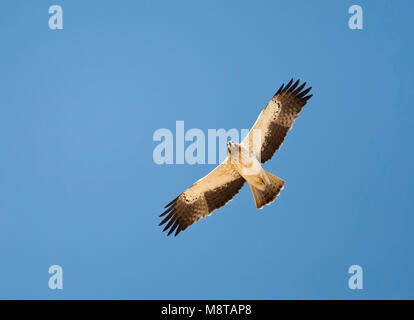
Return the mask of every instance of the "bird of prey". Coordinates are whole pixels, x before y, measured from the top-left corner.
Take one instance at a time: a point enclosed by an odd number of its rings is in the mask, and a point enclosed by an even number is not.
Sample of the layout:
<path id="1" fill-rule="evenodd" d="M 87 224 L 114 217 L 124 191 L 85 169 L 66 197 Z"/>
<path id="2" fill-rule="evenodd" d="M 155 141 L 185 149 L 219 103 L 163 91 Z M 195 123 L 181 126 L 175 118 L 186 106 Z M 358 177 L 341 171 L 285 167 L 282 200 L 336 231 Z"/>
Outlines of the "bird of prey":
<path id="1" fill-rule="evenodd" d="M 240 144 L 230 141 L 227 146 L 228 154 L 225 160 L 206 176 L 196 182 L 166 206 L 166 210 L 159 217 L 167 216 L 161 221 L 160 225 L 167 223 L 163 231 L 169 230 L 168 236 L 175 231 L 175 236 L 200 219 L 205 217 L 226 204 L 237 194 L 247 180 L 251 190 L 256 206 L 259 209 L 275 200 L 284 186 L 284 181 L 262 168 L 261 164 L 271 159 L 275 151 L 279 149 L 297 117 L 304 106 L 313 94 L 309 94 L 311 87 L 305 89 L 306 82 L 300 85 L 298 79 L 294 84 L 292 78 L 287 85 L 282 85 L 262 111 L 252 128 Z"/>

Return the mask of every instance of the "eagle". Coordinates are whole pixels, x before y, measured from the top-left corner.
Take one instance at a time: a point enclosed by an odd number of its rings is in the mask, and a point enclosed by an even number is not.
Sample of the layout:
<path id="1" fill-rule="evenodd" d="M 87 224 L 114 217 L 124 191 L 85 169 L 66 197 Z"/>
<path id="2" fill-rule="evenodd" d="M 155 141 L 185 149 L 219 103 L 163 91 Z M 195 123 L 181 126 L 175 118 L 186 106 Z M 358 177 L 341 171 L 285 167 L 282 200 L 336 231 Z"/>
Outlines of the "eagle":
<path id="1" fill-rule="evenodd" d="M 281 146 L 288 132 L 304 106 L 313 95 L 309 93 L 312 87 L 305 89 L 306 83 L 300 84 L 300 79 L 295 82 L 291 79 L 287 84 L 280 87 L 262 111 L 250 131 L 240 144 L 231 141 L 227 143 L 228 154 L 225 160 L 207 175 L 199 180 L 164 207 L 167 209 L 159 216 L 164 218 L 159 225 L 167 223 L 163 230 L 168 232 L 168 236 L 175 232 L 175 236 L 197 221 L 209 215 L 215 210 L 227 204 L 240 190 L 247 180 L 255 202 L 256 208 L 260 209 L 274 201 L 282 190 L 285 182 L 281 179 L 262 168 L 262 164 L 271 159 L 273 155 Z"/>

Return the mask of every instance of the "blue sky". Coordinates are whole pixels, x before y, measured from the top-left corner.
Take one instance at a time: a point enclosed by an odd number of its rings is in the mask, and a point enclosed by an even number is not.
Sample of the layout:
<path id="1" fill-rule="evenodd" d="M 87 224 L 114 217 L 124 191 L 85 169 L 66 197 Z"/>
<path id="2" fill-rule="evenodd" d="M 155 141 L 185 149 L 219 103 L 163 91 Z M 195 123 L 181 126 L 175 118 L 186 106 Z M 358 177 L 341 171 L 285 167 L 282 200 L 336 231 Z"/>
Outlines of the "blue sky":
<path id="1" fill-rule="evenodd" d="M 139 299 L 355 299 L 414 298 L 414 251 L 412 182 L 414 177 L 413 62 L 414 50 L 412 12 L 414 8 L 412 1 L 261 1 L 257 4 L 250 1 L 58 1 L 6 1 L 0 5 L 1 70 L 0 75 L 0 298 L 86 299 L 90 298 Z M 301 78 L 313 86 L 313 95 L 281 149 L 264 168 L 286 180 L 285 189 L 273 204 L 258 212 L 247 185 L 231 203 L 180 234 L 177 238 L 167 238 L 157 225 L 163 206 L 214 167 L 210 165 L 158 165 L 153 162 L 153 132 L 159 128 L 175 129 L 175 120 L 185 121 L 185 128 L 249 128 L 274 92 L 292 77 Z M 349 290 L 347 269 L 355 263 L 363 267 L 364 290 Z M 359 3 L 364 11 L 364 30 L 348 29 L 348 7 Z M 63 268 L 64 290 L 50 290 L 48 268 L 55 263 Z M 63 7 L 63 30 L 48 29 L 49 7 L 56 3 Z"/>

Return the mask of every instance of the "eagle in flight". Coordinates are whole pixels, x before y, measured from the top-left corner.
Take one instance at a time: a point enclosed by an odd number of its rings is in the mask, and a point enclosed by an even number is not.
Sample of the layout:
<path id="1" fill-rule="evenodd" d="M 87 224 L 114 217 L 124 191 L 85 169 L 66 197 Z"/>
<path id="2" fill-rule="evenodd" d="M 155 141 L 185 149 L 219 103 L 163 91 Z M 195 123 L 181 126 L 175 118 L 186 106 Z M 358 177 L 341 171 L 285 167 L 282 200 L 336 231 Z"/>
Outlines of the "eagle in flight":
<path id="1" fill-rule="evenodd" d="M 175 236 L 200 219 L 205 217 L 226 204 L 237 194 L 247 180 L 251 190 L 256 206 L 259 209 L 275 200 L 284 186 L 284 181 L 262 168 L 261 164 L 271 159 L 275 151 L 279 149 L 301 110 L 313 94 L 309 94 L 311 87 L 305 89 L 306 82 L 300 85 L 298 79 L 294 84 L 292 78 L 286 86 L 282 85 L 262 111 L 252 128 L 240 144 L 231 141 L 227 143 L 228 154 L 225 160 L 206 176 L 196 182 L 165 207 L 166 211 L 162 213 L 160 217 L 167 216 L 161 221 L 160 225 L 167 223 L 163 231 L 168 231 L 168 236 L 175 231 Z"/>

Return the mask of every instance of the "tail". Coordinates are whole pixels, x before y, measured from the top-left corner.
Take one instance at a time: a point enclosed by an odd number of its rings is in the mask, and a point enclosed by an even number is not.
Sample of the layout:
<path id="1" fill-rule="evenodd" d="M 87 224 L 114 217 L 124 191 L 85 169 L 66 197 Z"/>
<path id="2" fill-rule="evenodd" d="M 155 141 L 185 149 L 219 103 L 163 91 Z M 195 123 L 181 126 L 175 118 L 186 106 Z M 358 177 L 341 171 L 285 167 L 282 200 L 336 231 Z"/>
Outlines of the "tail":
<path id="1" fill-rule="evenodd" d="M 265 174 L 267 179 L 263 179 L 264 187 L 260 188 L 255 187 L 253 184 L 249 183 L 250 188 L 252 192 L 255 202 L 257 208 L 260 209 L 265 205 L 272 203 L 277 197 L 282 189 L 284 185 L 284 181 L 267 171 L 263 169 L 264 174 Z"/>

